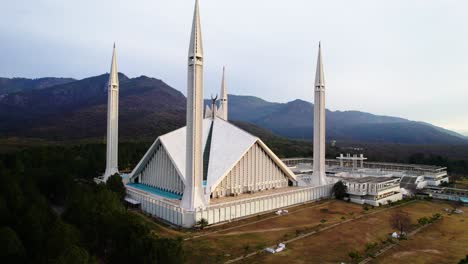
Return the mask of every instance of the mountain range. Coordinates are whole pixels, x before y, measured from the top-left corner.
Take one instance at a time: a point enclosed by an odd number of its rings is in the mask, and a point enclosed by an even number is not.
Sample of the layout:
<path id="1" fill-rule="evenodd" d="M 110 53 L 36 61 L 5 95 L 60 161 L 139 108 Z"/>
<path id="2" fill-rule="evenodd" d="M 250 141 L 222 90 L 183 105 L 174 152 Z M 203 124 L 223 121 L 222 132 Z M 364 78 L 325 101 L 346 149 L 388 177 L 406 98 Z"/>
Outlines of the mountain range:
<path id="1" fill-rule="evenodd" d="M 106 133 L 107 87 L 108 73 L 98 76 L 77 80 L 69 78 L 45 78 L 37 79 L 15 78 L 0 78 L 0 137 L 24 137 L 61 139 L 104 138 Z M 185 124 L 186 97 L 159 79 L 144 76 L 130 78 L 119 72 L 120 90 L 119 136 L 128 139 L 153 139 L 158 135 L 171 131 Z M 339 140 L 380 143 L 419 144 L 468 144 L 468 138 L 460 134 L 423 122 L 418 122 L 396 117 L 382 116 L 356 111 L 326 111 L 326 131 L 328 140 Z M 250 123 L 284 137 L 299 139 L 311 140 L 313 131 L 313 103 L 301 100 L 296 100 L 286 103 L 269 102 L 257 97 L 234 95 L 228 96 L 229 108 L 229 119 Z"/>

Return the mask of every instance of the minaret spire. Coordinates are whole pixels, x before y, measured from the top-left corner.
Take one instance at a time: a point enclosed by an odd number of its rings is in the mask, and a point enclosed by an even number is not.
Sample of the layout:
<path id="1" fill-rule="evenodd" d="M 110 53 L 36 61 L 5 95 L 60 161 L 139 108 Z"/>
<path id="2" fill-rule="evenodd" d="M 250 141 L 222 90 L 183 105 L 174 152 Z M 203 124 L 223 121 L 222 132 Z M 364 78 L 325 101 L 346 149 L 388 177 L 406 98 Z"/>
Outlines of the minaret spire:
<path id="1" fill-rule="evenodd" d="M 185 174 L 186 178 L 184 194 L 183 195 L 181 205 L 184 209 L 191 211 L 201 207 L 205 207 L 204 191 L 202 183 L 203 179 L 203 111 L 203 55 L 202 40 L 199 11 L 198 0 L 196 0 L 188 56 L 187 108 L 186 145 L 186 170 Z"/>
<path id="2" fill-rule="evenodd" d="M 117 67 L 115 43 L 114 43 L 111 66 L 108 83 L 108 99 L 107 122 L 106 163 L 106 168 L 105 172 L 103 176 L 104 183 L 109 177 L 118 172 L 118 120 L 119 98 L 119 84 Z"/>
<path id="3" fill-rule="evenodd" d="M 222 80 L 221 83 L 221 91 L 220 104 L 221 118 L 227 121 L 228 119 L 228 99 L 226 87 L 225 76 L 225 66 L 223 66 Z"/>
<path id="4" fill-rule="evenodd" d="M 325 83 L 324 76 L 322 60 L 321 49 L 321 44 L 319 41 L 319 48 L 317 61 L 316 72 L 315 84 L 316 88 L 318 86 L 325 87 Z"/>
<path id="5" fill-rule="evenodd" d="M 189 50 L 189 58 L 192 57 L 203 57 L 203 50 L 202 39 L 201 28 L 199 11 L 199 7 L 198 0 L 196 0 L 195 5 L 193 19 L 191 36 Z"/>
<path id="6" fill-rule="evenodd" d="M 319 49 L 318 53 L 316 73 L 314 95 L 314 140 L 313 144 L 314 148 L 313 155 L 313 177 L 317 180 L 320 185 L 326 184 L 325 163 L 325 94 L 325 85 L 323 68 L 321 50 L 321 45 L 319 42 Z"/>

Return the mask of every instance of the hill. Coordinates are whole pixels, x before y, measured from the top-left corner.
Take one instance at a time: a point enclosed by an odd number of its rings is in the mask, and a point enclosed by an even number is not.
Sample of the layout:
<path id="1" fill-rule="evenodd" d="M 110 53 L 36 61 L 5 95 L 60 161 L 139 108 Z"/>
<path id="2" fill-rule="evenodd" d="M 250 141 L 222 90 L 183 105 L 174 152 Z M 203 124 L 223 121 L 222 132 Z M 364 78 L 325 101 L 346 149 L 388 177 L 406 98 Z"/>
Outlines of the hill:
<path id="1" fill-rule="evenodd" d="M 383 116 L 357 111 L 332 111 L 326 110 L 326 129 L 327 139 L 368 142 L 372 142 L 412 144 L 467 144 L 467 139 L 462 135 L 427 123 L 412 121 L 397 117 Z M 270 103 L 254 97 L 229 95 L 230 109 L 237 109 L 229 113 L 229 119 L 247 121 L 270 130 L 276 134 L 291 138 L 311 140 L 313 136 L 313 104 L 302 100 L 296 100 L 286 103 Z M 242 102 L 240 107 L 238 102 Z"/>
<path id="2" fill-rule="evenodd" d="M 0 96 L 10 93 L 31 90 L 42 89 L 61 84 L 72 82 L 77 80 L 70 78 L 60 78 L 46 77 L 44 78 L 35 79 L 19 78 L 0 78 Z"/>
<path id="3" fill-rule="evenodd" d="M 10 79 L 2 78 L 4 84 L 1 89 L 8 92 L 0 96 L 0 137 L 29 137 L 55 139 L 105 138 L 107 98 L 106 86 L 108 74 L 78 80 L 57 78 L 48 78 L 31 80 L 18 78 Z M 119 135 L 125 139 L 150 139 L 184 125 L 185 121 L 185 98 L 183 94 L 169 86 L 161 80 L 144 76 L 129 78 L 120 72 L 120 110 Z M 327 139 L 379 143 L 422 144 L 468 144 L 466 138 L 454 132 L 425 123 L 412 121 L 396 117 L 382 116 L 356 111 L 327 111 Z M 229 119 L 247 122 L 270 131 L 274 134 L 289 138 L 311 140 L 313 128 L 313 104 L 302 100 L 296 100 L 286 103 L 269 102 L 257 97 L 247 96 L 229 95 Z"/>

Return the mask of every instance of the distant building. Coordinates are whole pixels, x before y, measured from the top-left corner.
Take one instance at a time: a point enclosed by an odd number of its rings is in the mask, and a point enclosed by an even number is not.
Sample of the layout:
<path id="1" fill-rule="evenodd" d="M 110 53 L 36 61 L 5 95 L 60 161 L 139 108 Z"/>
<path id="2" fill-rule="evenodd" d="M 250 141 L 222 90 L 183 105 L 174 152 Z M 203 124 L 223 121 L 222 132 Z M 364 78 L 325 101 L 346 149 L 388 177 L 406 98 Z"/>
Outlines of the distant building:
<path id="1" fill-rule="evenodd" d="M 335 182 L 341 179 L 346 179 L 346 182 L 352 182 L 356 183 L 362 179 L 371 183 L 380 181 L 380 179 L 386 179 L 393 178 L 398 180 L 400 190 L 398 191 L 403 196 L 412 196 L 421 189 L 433 186 L 438 186 L 444 182 L 448 182 L 448 175 L 445 167 L 425 165 L 406 164 L 381 162 L 368 162 L 366 158 L 362 155 L 341 155 L 335 159 L 326 159 L 326 173 L 329 179 Z M 312 179 L 313 171 L 313 159 L 309 158 L 291 158 L 282 160 L 295 173 L 297 178 L 304 181 L 308 181 Z M 398 198 L 398 195 L 393 196 Z"/>
<path id="2" fill-rule="evenodd" d="M 375 206 L 383 205 L 388 203 L 389 201 L 393 202 L 398 201 L 402 199 L 402 194 L 400 188 L 400 178 L 394 177 L 365 177 L 361 178 L 339 177 L 339 176 L 334 179 L 338 181 L 341 180 L 347 187 L 347 192 L 352 203 L 367 204 Z"/>

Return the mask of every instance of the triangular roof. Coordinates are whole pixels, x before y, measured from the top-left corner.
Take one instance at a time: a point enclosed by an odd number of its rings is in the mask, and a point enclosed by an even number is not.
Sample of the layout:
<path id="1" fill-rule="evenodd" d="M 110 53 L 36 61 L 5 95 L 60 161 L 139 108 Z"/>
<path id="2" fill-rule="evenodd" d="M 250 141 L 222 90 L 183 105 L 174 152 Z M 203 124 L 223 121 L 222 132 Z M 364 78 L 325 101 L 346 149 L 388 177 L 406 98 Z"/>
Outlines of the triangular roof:
<path id="1" fill-rule="evenodd" d="M 218 117 L 213 120 L 210 118 L 203 119 L 203 149 L 205 149 L 212 121 L 213 123 L 213 128 L 211 132 L 210 149 L 206 187 L 211 191 L 220 183 L 225 176 L 255 143 L 259 143 L 260 146 L 272 159 L 291 179 L 296 180 L 295 176 L 279 158 L 257 137 L 250 134 L 230 123 Z M 137 174 L 144 168 L 144 164 L 146 164 L 159 143 L 165 148 L 184 183 L 186 182 L 185 175 L 186 149 L 186 126 L 161 136 L 156 140 L 139 163 L 132 172 L 131 177 Z"/>

